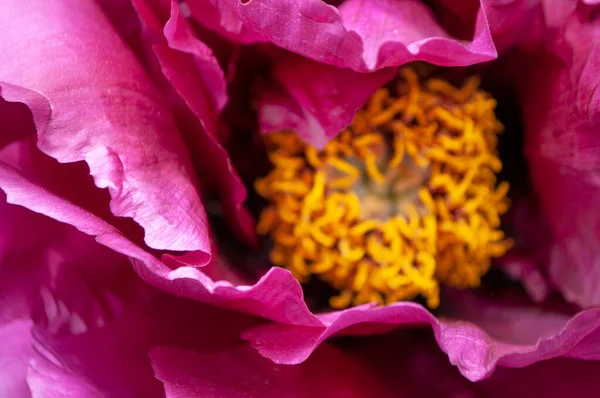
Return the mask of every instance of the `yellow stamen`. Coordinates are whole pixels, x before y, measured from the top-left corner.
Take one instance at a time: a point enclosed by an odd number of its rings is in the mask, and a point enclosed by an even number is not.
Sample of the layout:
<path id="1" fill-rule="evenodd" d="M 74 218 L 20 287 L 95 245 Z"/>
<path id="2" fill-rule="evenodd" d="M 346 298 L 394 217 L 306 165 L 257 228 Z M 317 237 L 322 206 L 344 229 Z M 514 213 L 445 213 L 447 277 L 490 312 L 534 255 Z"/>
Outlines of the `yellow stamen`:
<path id="1" fill-rule="evenodd" d="M 503 255 L 512 245 L 500 229 L 500 217 L 508 208 L 508 183 L 497 184 L 496 177 L 502 166 L 496 152 L 497 136 L 503 128 L 494 115 L 495 100 L 478 89 L 479 78 L 469 78 L 460 89 L 441 79 L 435 78 L 422 82 L 415 71 L 409 68 L 401 70 L 397 89 L 382 88 L 375 93 L 363 110 L 358 112 L 352 124 L 320 151 L 303 143 L 293 132 L 280 132 L 269 135 L 267 141 L 273 171 L 255 183 L 256 191 L 270 203 L 262 212 L 257 228 L 258 233 L 271 236 L 275 244 L 269 256 L 274 265 L 287 267 L 300 282 L 307 282 L 313 275 L 339 290 L 339 295 L 331 298 L 330 305 L 338 309 L 370 302 L 381 304 L 423 296 L 428 306 L 435 309 L 439 304 L 440 283 L 462 288 L 476 287 L 490 266 L 491 258 Z"/>

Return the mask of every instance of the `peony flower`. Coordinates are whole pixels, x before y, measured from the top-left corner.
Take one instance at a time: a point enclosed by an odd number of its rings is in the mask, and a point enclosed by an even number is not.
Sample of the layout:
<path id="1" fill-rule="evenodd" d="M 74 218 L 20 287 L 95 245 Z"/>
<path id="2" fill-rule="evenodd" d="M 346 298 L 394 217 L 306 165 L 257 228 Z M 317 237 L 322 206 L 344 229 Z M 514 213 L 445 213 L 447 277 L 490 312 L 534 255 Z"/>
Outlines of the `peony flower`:
<path id="1" fill-rule="evenodd" d="M 598 360 L 597 337 L 600 329 L 598 277 L 597 157 L 597 5 L 590 1 L 450 2 L 392 1 L 176 0 L 7 0 L 2 4 L 0 54 L 0 188 L 4 193 L 0 241 L 0 333 L 6 360 L 0 366 L 6 396 L 173 396 L 284 395 L 374 396 L 476 394 L 487 396 L 539 392 L 539 380 L 559 374 L 584 394 L 596 386 L 583 376 L 597 367 L 574 359 Z M 562 392 L 548 383 L 548 394 Z"/>

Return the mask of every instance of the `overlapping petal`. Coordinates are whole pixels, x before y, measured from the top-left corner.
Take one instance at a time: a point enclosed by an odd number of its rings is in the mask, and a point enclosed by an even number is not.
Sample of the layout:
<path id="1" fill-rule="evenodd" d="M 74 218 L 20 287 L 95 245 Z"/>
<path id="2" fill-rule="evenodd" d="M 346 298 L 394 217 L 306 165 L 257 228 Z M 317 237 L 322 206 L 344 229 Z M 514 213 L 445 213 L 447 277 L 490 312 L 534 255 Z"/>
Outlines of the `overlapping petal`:
<path id="1" fill-rule="evenodd" d="M 261 128 L 264 132 L 293 128 L 306 140 L 317 147 L 321 147 L 351 121 L 357 109 L 363 105 L 376 89 L 392 77 L 396 66 L 409 62 L 421 60 L 447 66 L 462 66 L 493 59 L 496 53 L 484 8 L 475 3 L 476 19 L 472 41 L 467 44 L 462 40 L 450 36 L 440 25 L 431 9 L 421 1 L 353 0 L 344 2 L 337 8 L 318 0 L 302 1 L 253 1 L 246 4 L 227 0 L 221 1 L 196 0 L 189 3 L 192 15 L 214 29 L 214 15 L 208 22 L 207 14 L 201 11 L 208 9 L 220 16 L 221 29 L 238 34 L 244 40 L 257 36 L 304 57 L 282 56 L 273 61 L 273 74 L 280 88 L 263 94 L 260 105 Z M 275 18 L 283 17 L 290 23 L 277 24 Z M 377 70 L 374 74 L 356 73 Z"/>
<path id="2" fill-rule="evenodd" d="M 439 321 L 419 304 L 401 303 L 382 308 L 360 307 L 332 314 L 312 315 L 304 303 L 299 285 L 285 269 L 273 269 L 254 286 L 235 286 L 225 281 L 214 282 L 193 267 L 180 267 L 174 270 L 167 265 L 174 260 L 169 256 L 163 256 L 163 262 L 139 248 L 106 222 L 29 182 L 14 170 L 4 166 L 0 175 L 0 184 L 7 194 L 9 202 L 18 204 L 75 226 L 84 233 L 96 236 L 97 241 L 131 258 L 139 274 L 151 283 L 175 294 L 258 315 L 278 322 L 253 329 L 245 335 L 262 354 L 280 363 L 301 363 L 327 338 L 336 334 L 378 334 L 403 325 L 416 326 L 431 325 L 442 348 L 467 377 L 477 380 L 489 375 L 497 363 L 510 366 L 523 366 L 541 359 L 562 355 L 571 348 L 586 352 L 576 344 L 596 331 L 600 323 L 598 314 L 592 310 L 580 314 L 571 321 L 564 315 L 553 319 L 555 327 L 533 335 L 524 342 L 504 341 L 505 336 L 498 338 L 491 337 L 485 330 L 473 323 L 465 321 Z M 513 328 L 513 335 L 519 336 L 531 329 L 526 325 Z M 519 316 L 527 316 L 528 312 L 521 312 Z"/>
<path id="3" fill-rule="evenodd" d="M 546 16 L 549 32 L 545 50 L 529 62 L 532 68 L 523 70 L 521 92 L 527 139 L 526 147 L 532 178 L 553 236 L 553 240 L 547 272 L 553 284 L 558 287 L 566 299 L 583 307 L 600 305 L 600 252 L 598 243 L 600 239 L 600 215 L 597 204 L 600 193 L 598 168 L 600 148 L 600 96 L 597 91 L 600 84 L 600 48 L 598 44 L 600 33 L 599 21 L 587 10 L 569 1 L 547 4 Z"/>
<path id="4" fill-rule="evenodd" d="M 0 394 L 7 397 L 24 398 L 30 396 L 28 387 L 25 376 L 26 375 L 27 363 L 32 353 L 30 332 L 31 322 L 25 319 L 19 320 L 19 319 L 8 321 L 2 318 L 0 321 L 0 351 L 2 355 L 0 358 Z M 0 303 L 4 304 L 6 300 L 2 299 Z"/>
<path id="5" fill-rule="evenodd" d="M 62 162 L 86 161 L 98 187 L 108 189 L 112 195 L 111 208 L 116 215 L 132 218 L 144 228 L 146 244 L 157 249 L 210 251 L 205 214 L 197 194 L 189 160 L 171 115 L 165 108 L 162 98 L 134 57 L 93 2 L 65 1 L 52 2 L 30 0 L 4 2 L 0 22 L 4 35 L 0 45 L 0 81 L 44 97 L 52 114 L 39 115 L 37 104 L 32 103 L 31 95 L 2 95 L 8 101 L 26 103 L 35 114 L 39 149 Z M 32 52 L 32 46 L 39 46 Z"/>
<path id="6" fill-rule="evenodd" d="M 462 311 L 450 312 L 448 317 L 436 318 L 420 305 L 411 303 L 399 303 L 377 308 L 365 306 L 328 314 L 316 315 L 322 325 L 315 327 L 308 327 L 278 323 L 263 325 L 249 331 L 244 335 L 260 353 L 278 363 L 293 364 L 301 362 L 308 358 L 317 346 L 331 336 L 356 335 L 378 335 L 399 327 L 421 328 L 424 324 L 431 326 L 440 348 L 448 355 L 450 362 L 458 367 L 463 375 L 474 382 L 489 376 L 497 366 L 523 367 L 544 359 L 565 356 L 578 357 L 587 351 L 586 359 L 599 359 L 599 354 L 593 347 L 594 336 L 600 333 L 600 313 L 597 309 L 582 312 L 573 317 L 567 314 L 521 304 L 516 306 L 505 301 L 493 302 L 482 301 L 468 296 L 463 298 L 455 297 L 453 301 L 457 306 L 473 309 L 469 314 Z"/>
<path id="7" fill-rule="evenodd" d="M 200 182 L 219 194 L 227 217 L 240 238 L 251 244 L 256 244 L 252 217 L 243 205 L 246 195 L 246 190 L 231 163 L 229 156 L 219 139 L 219 129 L 223 127 L 219 121 L 219 115 L 227 100 L 227 89 L 224 73 L 211 49 L 195 36 L 191 26 L 181 13 L 179 3 L 174 0 L 135 0 L 137 11 L 147 30 L 148 40 L 162 74 L 168 83 L 169 89 L 175 97 L 179 95 L 183 114 L 190 113 L 189 117 L 179 116 L 186 119 L 180 122 L 194 165 L 198 168 Z"/>
<path id="8" fill-rule="evenodd" d="M 90 393 L 96 389 L 84 388 L 88 379 L 92 380 L 101 373 L 75 377 L 72 367 L 67 367 L 47 352 L 48 346 L 40 341 L 40 334 L 46 335 L 48 339 L 61 339 L 65 336 L 81 336 L 94 329 L 102 328 L 116 319 L 125 315 L 126 307 L 132 303 L 143 303 L 146 299 L 146 289 L 132 271 L 126 258 L 96 243 L 92 238 L 81 233 L 71 226 L 63 224 L 17 206 L 7 204 L 3 194 L 0 204 L 1 223 L 0 298 L 0 351 L 2 355 L 0 361 L 0 395 L 10 397 L 51 396 L 50 392 L 58 396 L 107 396 Z M 123 381 L 127 388 L 135 389 L 148 384 L 148 379 L 139 385 L 130 373 Z M 93 340 L 88 340 L 84 345 L 89 351 L 94 349 Z M 78 347 L 75 354 L 79 355 L 85 351 Z M 131 345 L 130 340 L 122 344 Z"/>
<path id="9" fill-rule="evenodd" d="M 206 265 L 210 248 L 207 224 L 188 156 L 174 118 L 160 91 L 93 2 L 67 0 L 53 4 L 31 0 L 9 3 L 11 13 L 0 15 L 0 25 L 7 34 L 0 43 L 0 74 L 1 88 L 0 117 L 10 129 L 7 142 L 18 142 L 0 163 L 0 185 L 8 201 L 71 225 L 112 250 L 107 250 L 68 226 L 69 247 L 80 247 L 91 257 L 127 268 L 131 265 L 148 282 L 176 295 L 253 314 L 276 322 L 254 327 L 244 335 L 260 353 L 278 363 L 295 364 L 305 361 L 328 337 L 379 334 L 403 327 L 431 327 L 440 347 L 467 378 L 475 381 L 489 376 L 497 365 L 517 367 L 560 356 L 599 360 L 600 316 L 597 308 L 578 313 L 506 302 L 499 304 L 458 297 L 452 302 L 474 312 L 454 309 L 447 318 L 437 318 L 418 304 L 400 303 L 381 308 L 366 306 L 316 316 L 307 309 L 300 286 L 287 270 L 272 269 L 252 287 L 213 279 L 187 263 Z M 188 1 L 193 15 L 207 26 L 241 42 L 267 41 L 301 55 L 276 56 L 272 66 L 276 90 L 262 97 L 259 110 L 263 129 L 293 128 L 314 145 L 321 146 L 343 128 L 372 92 L 392 76 L 396 65 L 422 59 L 442 65 L 467 65 L 496 56 L 487 19 L 491 6 L 476 7 L 473 39 L 466 43 L 446 33 L 423 3 L 409 0 L 403 4 L 381 0 L 347 1 L 337 8 L 320 1 Z M 36 344 L 51 351 L 29 361 L 28 387 L 36 394 L 57 379 L 73 397 L 108 394 L 159 396 L 162 392 L 153 370 L 170 396 L 190 396 L 199 385 L 218 388 L 234 395 L 241 387 L 216 368 L 185 368 L 209 361 L 227 369 L 241 358 L 251 358 L 239 373 L 258 372 L 260 381 L 250 387 L 262 392 L 264 381 L 282 383 L 272 375 L 276 366 L 255 356 L 247 347 L 211 354 L 154 339 L 163 332 L 142 297 L 114 298 L 115 290 L 127 296 L 129 284 L 122 285 L 91 261 L 94 284 L 77 272 L 51 273 L 71 269 L 70 261 L 79 256 L 58 245 L 40 253 L 47 268 L 23 280 L 42 299 L 45 319 L 36 319 Z M 600 231 L 594 211 L 599 145 L 595 142 L 597 121 L 597 56 L 592 40 L 598 28 L 576 12 L 549 16 L 547 23 L 559 33 L 549 41 L 550 51 L 538 60 L 548 67 L 539 97 L 525 97 L 530 163 L 557 243 L 548 272 L 568 299 L 585 306 L 597 305 L 597 244 Z M 240 207 L 245 193 L 219 140 L 217 119 L 226 99 L 224 77 L 211 50 L 194 36 L 177 3 L 141 1 L 135 1 L 145 28 L 158 39 L 151 47 L 163 75 L 196 121 L 187 127 L 200 135 L 184 138 L 204 149 L 207 163 L 218 168 L 213 180 L 227 179 L 220 187 L 227 208 L 240 218 L 248 217 Z M 109 189 L 113 214 L 132 218 L 144 228 L 146 244 L 154 249 L 192 251 L 183 257 L 165 253 L 160 259 L 87 202 L 73 199 L 65 181 L 53 182 L 42 171 L 23 167 L 19 156 L 33 130 L 16 120 L 32 116 L 42 152 L 64 163 L 86 161 L 97 187 Z M 300 392 L 322 391 L 330 380 L 318 379 L 318 356 L 295 370 L 288 370 L 283 380 L 305 386 Z M 11 355 L 21 372 L 31 336 L 17 336 L 15 330 L 28 329 L 30 320 L 13 317 L 0 325 L 0 334 L 19 339 Z M 117 369 L 103 369 L 102 364 L 122 361 L 120 349 L 133 355 Z M 42 52 L 25 52 L 23 42 L 45 43 Z M 26 384 L 18 379 L 7 387 L 21 394 Z M 36 278 L 43 280 L 52 275 L 52 289 L 41 289 Z M 147 337 L 132 344 L 132 329 Z M 0 268 L 8 283 L 21 280 Z M 93 285 L 112 287 L 98 296 Z M 101 192 L 84 180 L 83 190 Z M 102 353 L 99 347 L 119 347 L 118 351 Z M 144 357 L 152 344 L 152 366 Z M 29 296 L 15 301 L 27 308 Z M 523 19 L 507 14 L 512 25 Z M 21 114 L 5 112 L 8 103 Z M 132 313 L 121 306 L 134 301 Z M 273 23 L 287 17 L 290 24 Z M 17 33 L 16 23 L 27 25 Z M 248 231 L 248 218 L 240 223 Z M 507 34 L 507 44 L 517 39 Z"/>
<path id="10" fill-rule="evenodd" d="M 493 43 L 499 43 L 504 52 L 516 44 L 523 45 L 540 37 L 542 12 L 537 1 L 516 2 L 477 1 L 455 2 L 440 1 L 432 3 L 442 21 L 436 20 L 433 13 L 422 1 L 403 2 L 371 0 L 344 1 L 338 10 L 319 1 L 310 2 L 278 2 L 278 7 L 285 7 L 290 13 L 297 12 L 301 22 L 316 15 L 316 9 L 323 10 L 318 24 L 310 28 L 298 21 L 298 26 L 275 24 L 276 28 L 285 30 L 265 37 L 275 44 L 306 57 L 280 56 L 274 59 L 272 68 L 278 87 L 264 93 L 260 105 L 261 129 L 266 132 L 292 128 L 313 146 L 320 147 L 351 122 L 356 110 L 366 102 L 376 89 L 393 77 L 395 67 L 410 62 L 422 60 L 444 66 L 462 66 L 493 59 L 497 55 Z M 337 47 L 326 42 L 338 32 L 332 28 L 338 12 L 347 31 L 359 34 L 363 41 L 363 60 L 371 59 L 369 70 L 379 70 L 375 73 L 364 74 L 365 69 L 353 66 L 352 61 L 339 62 L 325 56 L 310 56 L 313 51 L 334 51 L 341 57 L 352 57 L 352 53 L 344 51 L 345 42 Z M 260 8 L 259 2 L 253 1 L 248 8 L 241 5 L 233 6 L 227 1 L 218 1 L 221 11 L 222 28 L 245 36 L 245 31 L 268 31 L 269 20 L 256 16 L 258 23 L 247 23 L 243 16 L 234 24 L 230 23 L 232 16 L 247 12 L 252 7 Z M 457 27 L 461 34 L 473 35 L 473 41 L 464 48 L 462 40 L 444 34 L 439 22 Z M 308 49 L 294 42 L 295 34 L 301 35 L 306 31 L 308 35 L 319 32 Z M 190 4 L 194 16 L 209 24 L 201 11 L 194 13 L 193 0 Z M 473 52 L 469 57 L 464 53 L 465 49 Z M 277 8 L 268 8 L 274 12 L 282 12 Z M 282 41 L 295 43 L 288 47 Z M 204 4 L 211 1 L 199 0 Z M 399 47 L 408 49 L 400 52 Z M 211 7 L 205 4 L 203 10 Z M 215 17 L 209 17 L 213 24 Z M 415 38 L 423 36 L 420 41 Z"/>
<path id="11" fill-rule="evenodd" d="M 128 258 L 98 243 L 92 238 L 73 227 L 20 207 L 6 203 L 3 196 L 0 206 L 1 223 L 0 300 L 0 395 L 10 397 L 75 397 L 80 398 L 113 396 L 132 397 L 163 397 L 163 386 L 154 377 L 148 353 L 152 346 L 163 344 L 183 345 L 192 343 L 195 348 L 218 349 L 238 341 L 242 329 L 257 322 L 246 316 L 235 314 L 183 299 L 176 298 L 151 288 L 134 273 Z M 206 327 L 206 322 L 218 324 L 220 328 Z M 56 211 L 63 214 L 66 205 Z M 99 226 L 105 221 L 94 219 Z"/>
<path id="12" fill-rule="evenodd" d="M 466 42 L 454 39 L 441 27 L 431 9 L 421 1 L 414 0 L 399 2 L 387 0 L 347 0 L 336 8 L 320 0 L 285 1 L 257 0 L 242 2 L 235 0 L 193 0 L 188 2 L 193 16 L 211 28 L 226 32 L 244 42 L 255 41 L 265 41 L 319 62 L 363 72 L 399 65 L 409 61 L 421 60 L 448 66 L 467 65 L 492 59 L 497 55 L 483 8 L 478 11 L 472 38 Z"/>

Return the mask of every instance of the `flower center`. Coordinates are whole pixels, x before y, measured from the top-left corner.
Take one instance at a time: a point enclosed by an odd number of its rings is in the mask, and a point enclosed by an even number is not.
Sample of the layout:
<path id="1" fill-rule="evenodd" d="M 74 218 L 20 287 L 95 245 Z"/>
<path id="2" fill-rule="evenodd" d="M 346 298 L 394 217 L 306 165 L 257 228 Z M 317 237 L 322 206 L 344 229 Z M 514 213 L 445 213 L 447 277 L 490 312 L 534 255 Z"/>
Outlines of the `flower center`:
<path id="1" fill-rule="evenodd" d="M 441 79 L 432 78 L 422 82 L 412 68 L 401 69 L 397 85 L 393 90 L 382 88 L 376 92 L 350 125 L 320 151 L 304 143 L 292 132 L 278 132 L 266 136 L 270 159 L 274 166 L 267 176 L 255 182 L 256 191 L 270 203 L 261 213 L 257 231 L 272 238 L 274 244 L 269 257 L 275 265 L 286 267 L 302 283 L 316 276 L 340 292 L 329 300 L 332 307 L 341 308 L 371 302 L 382 304 L 423 297 L 431 309 L 439 306 L 439 285 L 445 284 L 461 288 L 477 287 L 490 266 L 491 258 L 503 255 L 512 244 L 500 230 L 500 215 L 508 210 L 507 182 L 497 185 L 496 176 L 502 165 L 496 153 L 497 136 L 504 128 L 494 115 L 495 100 L 478 88 L 478 78 L 469 78 L 460 89 Z"/>

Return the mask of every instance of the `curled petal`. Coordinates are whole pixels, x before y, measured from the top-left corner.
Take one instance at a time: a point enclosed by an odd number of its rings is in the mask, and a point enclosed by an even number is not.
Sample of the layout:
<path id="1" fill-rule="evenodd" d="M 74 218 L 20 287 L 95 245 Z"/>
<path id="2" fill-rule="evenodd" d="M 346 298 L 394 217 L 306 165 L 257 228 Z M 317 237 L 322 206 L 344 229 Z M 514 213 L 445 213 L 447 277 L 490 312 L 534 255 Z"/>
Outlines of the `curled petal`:
<path id="1" fill-rule="evenodd" d="M 150 353 L 153 367 L 159 380 L 163 381 L 167 398 L 202 397 L 204 391 L 214 391 L 217 396 L 224 397 L 247 396 L 266 397 L 307 397 L 314 394 L 335 397 L 392 397 L 393 392 L 378 383 L 369 370 L 351 357 L 332 347 L 326 345 L 304 364 L 291 367 L 274 364 L 259 355 L 247 345 L 241 345 L 225 350 L 209 353 L 177 349 L 173 347 L 155 347 Z"/>
<path id="2" fill-rule="evenodd" d="M 304 327 L 286 324 L 267 324 L 250 330 L 243 335 L 262 354 L 277 363 L 292 364 L 303 362 L 327 337 L 347 335 L 369 335 L 385 333 L 396 327 L 420 327 L 427 324 L 431 326 L 438 344 L 447 355 L 451 363 L 459 368 L 460 372 L 471 381 L 476 381 L 489 377 L 497 366 L 522 367 L 542 360 L 560 356 L 578 357 L 591 348 L 591 343 L 600 329 L 599 310 L 584 311 L 571 318 L 567 315 L 525 307 L 506 306 L 506 303 L 479 303 L 469 298 L 469 302 L 460 301 L 460 307 L 477 308 L 478 312 L 470 318 L 463 314 L 451 318 L 437 319 L 420 305 L 406 302 L 377 308 L 366 306 L 316 316 L 323 323 L 318 327 Z M 599 353 L 593 350 L 587 358 L 599 359 Z"/>
<path id="3" fill-rule="evenodd" d="M 328 314 L 312 315 L 304 303 L 300 286 L 288 271 L 278 268 L 271 269 L 255 286 L 236 286 L 224 281 L 214 282 L 198 269 L 180 265 L 173 256 L 164 256 L 162 262 L 128 240 L 116 229 L 97 217 L 30 183 L 16 172 L 5 166 L 0 166 L 0 185 L 7 194 L 9 202 L 23 205 L 31 209 L 75 226 L 83 232 L 95 236 L 97 241 L 131 258 L 138 273 L 149 282 L 175 294 L 264 317 L 279 322 L 257 327 L 248 331 L 245 336 L 260 353 L 278 363 L 298 363 L 304 361 L 324 340 L 333 335 L 372 334 L 382 333 L 398 327 L 431 325 L 439 345 L 465 376 L 472 380 L 479 380 L 489 375 L 497 365 L 510 366 L 524 366 L 540 360 L 565 355 L 576 357 L 585 354 L 588 359 L 600 354 L 582 345 L 593 343 L 600 327 L 600 319 L 597 309 L 581 312 L 571 319 L 567 314 L 516 309 L 502 305 L 482 307 L 480 313 L 489 312 L 492 319 L 502 319 L 498 314 L 507 313 L 512 326 L 510 333 L 502 334 L 496 326 L 485 329 L 467 320 L 439 320 L 420 305 L 411 303 L 400 303 L 380 308 L 365 306 Z M 461 303 L 462 308 L 477 308 L 474 304 Z M 521 340 L 507 339 L 507 336 L 524 336 Z M 532 328 L 531 324 L 544 327 Z M 481 315 L 475 321 L 479 324 Z"/>
<path id="4" fill-rule="evenodd" d="M 45 97 L 52 112 L 46 123 L 37 123 L 43 118 L 29 96 L 12 97 L 11 101 L 25 102 L 34 114 L 40 150 L 64 163 L 86 160 L 98 188 L 108 188 L 112 196 L 111 209 L 116 215 L 132 218 L 144 228 L 146 244 L 156 249 L 209 251 L 205 215 L 190 173 L 189 159 L 170 114 L 166 109 L 158 92 L 130 51 L 117 35 L 94 2 L 67 1 L 53 2 L 30 0 L 5 3 L 0 19 L 0 26 L 5 33 L 0 44 L 0 80 Z"/>
<path id="5" fill-rule="evenodd" d="M 141 19 L 157 39 L 152 48 L 160 69 L 175 95 L 180 97 L 185 111 L 190 113 L 189 117 L 179 117 L 180 123 L 184 125 L 183 131 L 192 156 L 192 162 L 198 168 L 200 182 L 215 191 L 219 192 L 224 209 L 224 213 L 240 238 L 251 244 L 256 244 L 253 219 L 243 204 L 246 197 L 246 189 L 233 167 L 229 156 L 219 139 L 219 116 L 227 100 L 227 88 L 224 74 L 212 50 L 195 35 L 189 23 L 182 15 L 178 1 L 146 0 L 135 0 L 135 4 Z"/>
<path id="6" fill-rule="evenodd" d="M 338 10 L 319 1 L 289 4 L 279 1 L 277 7 L 289 7 L 303 16 L 299 20 L 319 20 L 318 26 L 307 30 L 311 33 L 321 32 L 307 50 L 300 46 L 283 47 L 305 57 L 285 55 L 284 51 L 272 58 L 272 71 L 278 86 L 264 91 L 258 107 L 262 132 L 294 128 L 312 146 L 321 147 L 352 121 L 355 113 L 379 87 L 393 77 L 395 66 L 410 62 L 421 60 L 444 66 L 466 65 L 494 58 L 496 53 L 491 37 L 506 51 L 516 45 L 528 45 L 540 37 L 543 15 L 537 1 L 441 1 L 433 2 L 433 7 L 444 23 L 458 31 L 460 36 L 474 35 L 473 41 L 465 47 L 462 40 L 450 40 L 433 18 L 433 14 L 421 1 L 407 2 L 368 0 L 344 1 Z M 342 50 L 352 41 L 348 39 L 336 46 L 327 42 L 339 32 L 333 28 L 338 13 L 349 33 L 360 35 L 364 44 L 362 59 L 373 67 L 364 68 L 353 67 L 351 62 L 337 62 L 325 56 L 319 57 L 309 55 L 316 51 L 338 51 L 339 57 L 351 57 L 351 53 Z M 254 0 L 245 7 L 240 5 L 233 7 L 226 1 L 217 2 L 230 18 L 238 9 L 246 10 L 262 2 Z M 280 45 L 278 41 L 304 32 L 301 28 L 293 29 L 287 24 L 278 24 L 286 32 L 278 32 L 274 43 Z M 469 30 L 471 19 L 476 21 L 474 32 Z M 256 25 L 242 24 L 245 30 Z M 261 26 L 269 22 L 265 19 L 260 19 Z M 229 19 L 221 19 L 225 28 Z M 378 70 L 376 73 L 357 73 L 366 71 Z M 321 50 L 319 40 L 324 41 Z M 479 57 L 485 53 L 488 57 Z"/>
<path id="7" fill-rule="evenodd" d="M 245 3 L 235 0 L 190 0 L 189 4 L 193 16 L 209 27 L 232 34 L 243 41 L 269 41 L 278 46 L 316 61 L 361 72 L 371 71 L 412 61 L 420 60 L 447 66 L 467 65 L 492 59 L 497 55 L 483 9 L 478 10 L 473 36 L 469 42 L 454 39 L 439 25 L 432 11 L 423 2 L 415 0 L 399 2 L 391 0 L 347 0 L 338 7 L 331 6 L 320 0 L 285 1 L 267 0 L 253 0 Z"/>
<path id="8" fill-rule="evenodd" d="M 6 192 L 8 203 L 17 204 L 75 227 L 84 233 L 95 237 L 98 242 L 130 258 L 139 274 L 149 282 L 177 295 L 212 303 L 280 321 L 311 325 L 318 325 L 319 321 L 312 317 L 303 300 L 301 287 L 289 272 L 279 268 L 270 270 L 262 279 L 253 286 L 235 286 L 226 281 L 214 282 L 202 272 L 194 267 L 184 266 L 173 256 L 164 254 L 162 262 L 126 238 L 118 229 L 91 213 L 33 183 L 16 170 L 6 165 L 0 163 L 0 188 Z"/>

